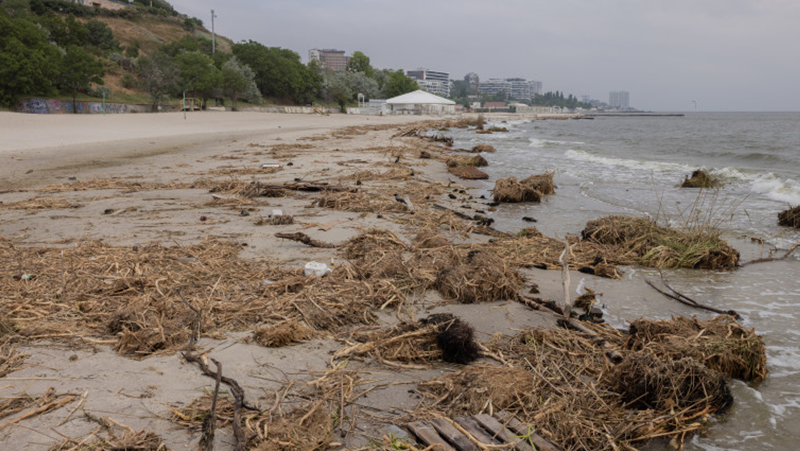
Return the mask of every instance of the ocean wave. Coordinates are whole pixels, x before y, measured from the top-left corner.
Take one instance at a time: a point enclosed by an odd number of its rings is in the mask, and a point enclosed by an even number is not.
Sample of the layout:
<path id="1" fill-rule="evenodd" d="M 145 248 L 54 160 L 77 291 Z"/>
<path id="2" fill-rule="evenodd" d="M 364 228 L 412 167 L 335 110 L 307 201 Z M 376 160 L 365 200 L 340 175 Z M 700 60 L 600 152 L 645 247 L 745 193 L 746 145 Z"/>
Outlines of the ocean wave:
<path id="1" fill-rule="evenodd" d="M 612 166 L 651 170 L 652 171 L 675 171 L 688 172 L 695 169 L 684 164 L 653 161 L 636 160 L 620 158 L 604 157 L 580 150 L 570 149 L 563 154 L 571 160 L 602 164 L 606 166 Z"/>
<path id="2" fill-rule="evenodd" d="M 565 145 L 584 145 L 584 142 L 570 141 L 564 141 L 554 140 L 535 138 L 529 138 L 530 142 L 530 147 L 539 148 L 551 147 L 555 147 Z"/>
<path id="3" fill-rule="evenodd" d="M 800 205 L 800 182 L 790 179 L 783 179 L 777 176 L 773 173 L 760 174 L 752 183 L 751 191 L 765 196 L 773 200 L 784 202 L 793 205 Z"/>

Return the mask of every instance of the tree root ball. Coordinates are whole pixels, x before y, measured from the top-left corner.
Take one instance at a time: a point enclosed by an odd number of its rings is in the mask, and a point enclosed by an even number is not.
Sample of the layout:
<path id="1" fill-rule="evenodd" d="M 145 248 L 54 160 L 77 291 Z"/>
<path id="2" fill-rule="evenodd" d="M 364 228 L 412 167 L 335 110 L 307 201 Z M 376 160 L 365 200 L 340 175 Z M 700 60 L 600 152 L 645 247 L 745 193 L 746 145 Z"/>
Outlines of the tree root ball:
<path id="1" fill-rule="evenodd" d="M 443 353 L 443 359 L 448 362 L 463 364 L 468 364 L 476 360 L 480 355 L 479 347 L 474 337 L 474 329 L 468 324 L 452 314 L 444 313 L 430 315 L 419 322 L 424 325 L 435 325 L 438 332 L 437 339 L 437 343 Z"/>

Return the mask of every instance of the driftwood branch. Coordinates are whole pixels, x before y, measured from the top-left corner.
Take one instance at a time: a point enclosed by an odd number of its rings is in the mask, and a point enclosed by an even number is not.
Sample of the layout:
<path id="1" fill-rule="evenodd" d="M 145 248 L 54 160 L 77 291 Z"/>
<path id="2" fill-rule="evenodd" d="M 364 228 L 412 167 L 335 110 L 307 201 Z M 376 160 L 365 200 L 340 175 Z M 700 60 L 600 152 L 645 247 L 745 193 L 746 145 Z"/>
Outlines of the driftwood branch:
<path id="1" fill-rule="evenodd" d="M 564 292 L 564 317 L 569 320 L 572 308 L 572 303 L 569 291 L 570 286 L 569 259 L 570 247 L 569 242 L 565 240 L 564 243 L 565 247 L 560 256 L 559 261 L 562 265 L 562 281 Z"/>
<path id="2" fill-rule="evenodd" d="M 542 299 L 537 297 L 531 297 L 523 295 L 520 295 L 520 299 L 522 303 L 531 308 L 535 310 L 540 310 L 542 307 L 555 313 L 559 315 L 564 315 L 564 312 L 562 308 L 558 306 L 556 302 L 549 300 Z"/>
<path id="3" fill-rule="evenodd" d="M 215 387 L 213 395 L 211 409 L 209 413 L 205 418 L 202 425 L 202 434 L 200 442 L 200 447 L 206 451 L 213 451 L 214 447 L 214 441 L 216 421 L 216 410 L 220 386 L 221 382 L 222 368 L 221 364 L 216 359 L 211 359 L 216 367 L 216 376 Z"/>
<path id="4" fill-rule="evenodd" d="M 275 185 L 259 184 L 258 188 L 265 190 L 287 190 L 313 192 L 327 191 L 340 192 L 356 192 L 356 188 L 343 185 L 331 185 L 326 182 L 300 182 L 281 185 Z"/>
<path id="5" fill-rule="evenodd" d="M 281 232 L 274 235 L 278 238 L 288 239 L 293 241 L 297 241 L 312 247 L 323 248 L 335 248 L 338 246 L 333 244 L 317 240 L 310 237 L 304 233 L 300 232 L 290 233 L 285 233 Z"/>
<path id="6" fill-rule="evenodd" d="M 719 314 L 724 314 L 732 316 L 737 319 L 742 318 L 736 311 L 732 310 L 726 311 L 705 305 L 698 302 L 680 293 L 673 289 L 667 284 L 662 275 L 662 283 L 673 293 L 669 293 L 659 288 L 649 280 L 645 278 L 645 282 L 654 289 L 663 295 L 679 302 L 685 305 L 703 310 L 710 311 Z"/>
<path id="7" fill-rule="evenodd" d="M 791 247 L 783 256 L 777 257 L 772 257 L 755 259 L 747 262 L 741 263 L 739 267 L 743 267 L 751 264 L 768 262 L 777 261 L 783 260 L 789 257 L 794 251 L 800 247 L 800 241 Z"/>

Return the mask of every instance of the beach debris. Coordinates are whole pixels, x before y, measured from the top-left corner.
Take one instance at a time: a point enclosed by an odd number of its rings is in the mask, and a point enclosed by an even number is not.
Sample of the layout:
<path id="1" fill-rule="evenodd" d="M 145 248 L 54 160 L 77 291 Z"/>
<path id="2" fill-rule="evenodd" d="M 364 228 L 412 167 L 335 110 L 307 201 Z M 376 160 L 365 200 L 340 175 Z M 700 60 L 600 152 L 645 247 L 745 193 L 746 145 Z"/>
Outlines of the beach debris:
<path id="1" fill-rule="evenodd" d="M 496 150 L 493 146 L 486 144 L 478 144 L 471 149 L 471 152 L 478 153 L 485 152 L 492 153 L 496 152 Z"/>
<path id="2" fill-rule="evenodd" d="M 474 337 L 474 329 L 468 324 L 459 318 L 449 313 L 439 313 L 431 315 L 419 321 L 423 325 L 430 325 L 435 327 L 437 331 L 437 343 L 443 354 L 443 360 L 453 363 L 468 364 L 476 360 L 479 356 L 479 347 Z"/>
<path id="3" fill-rule="evenodd" d="M 645 350 L 662 358 L 677 359 L 689 357 L 708 367 L 729 377 L 757 383 L 765 379 L 768 371 L 766 365 L 766 350 L 762 337 L 756 334 L 754 330 L 743 327 L 730 315 L 721 315 L 709 320 L 699 320 L 695 317 L 691 318 L 679 317 L 669 320 L 656 320 L 640 319 L 631 323 L 630 332 L 625 344 L 625 348 L 634 351 Z"/>
<path id="4" fill-rule="evenodd" d="M 489 165 L 488 161 L 482 156 L 480 154 L 472 156 L 457 156 L 451 157 L 446 160 L 446 164 L 448 168 L 455 167 L 463 166 L 484 167 Z"/>
<path id="5" fill-rule="evenodd" d="M 460 178 L 470 180 L 484 180 L 489 178 L 489 175 L 473 166 L 458 166 L 454 167 L 448 166 L 448 172 Z"/>
<path id="6" fill-rule="evenodd" d="M 734 269 L 739 263 L 739 253 L 720 238 L 720 233 L 714 229 L 701 227 L 695 230 L 682 231 L 658 225 L 648 218 L 615 216 L 611 216 L 588 222 L 582 233 L 582 240 L 613 247 L 611 253 L 616 255 L 618 260 L 627 259 L 645 266 L 671 268 L 720 269 Z"/>
<path id="7" fill-rule="evenodd" d="M 274 235 L 278 238 L 285 239 L 300 242 L 309 246 L 319 248 L 336 248 L 337 246 L 333 244 L 314 239 L 310 237 L 304 233 L 300 232 L 286 233 L 281 232 Z"/>
<path id="8" fill-rule="evenodd" d="M 624 401 L 640 409 L 686 409 L 698 404 L 704 404 L 718 413 L 724 413 L 733 403 L 733 397 L 727 384 L 724 375 L 689 357 L 665 360 L 661 357 L 649 352 L 633 352 L 628 354 L 604 376 L 604 380 L 611 390 L 621 394 Z"/>
<path id="9" fill-rule="evenodd" d="M 716 178 L 710 176 L 706 170 L 698 169 L 692 172 L 691 176 L 687 176 L 680 186 L 683 188 L 712 188 L 720 186 L 721 182 Z"/>
<path id="10" fill-rule="evenodd" d="M 37 276 L 38 275 L 26 273 L 22 273 L 20 274 L 16 274 L 12 276 L 13 279 L 19 281 L 29 281 L 36 280 Z"/>
<path id="11" fill-rule="evenodd" d="M 323 277 L 332 273 L 332 269 L 327 266 L 327 264 L 313 261 L 304 264 L 304 272 L 305 276 Z"/>
<path id="12" fill-rule="evenodd" d="M 460 265 L 442 270 L 436 278 L 435 287 L 444 298 L 467 304 L 479 302 L 491 302 L 499 300 L 516 300 L 523 285 L 523 277 L 514 269 L 510 268 L 504 260 L 488 250 L 471 250 L 464 256 Z"/>
<path id="13" fill-rule="evenodd" d="M 538 222 L 538 220 L 532 217 L 524 216 L 521 219 L 526 222 L 529 222 L 534 223 Z"/>
<path id="14" fill-rule="evenodd" d="M 269 347 L 282 347 L 291 344 L 307 341 L 313 338 L 313 330 L 303 323 L 297 320 L 292 319 L 283 321 L 273 325 L 267 325 L 256 328 L 253 333 L 252 340 L 262 346 Z"/>
<path id="15" fill-rule="evenodd" d="M 787 227 L 800 228 L 800 206 L 795 206 L 783 211 L 778 214 L 778 221 L 779 225 Z"/>
<path id="16" fill-rule="evenodd" d="M 741 317 L 736 311 L 732 310 L 726 311 L 702 304 L 691 298 L 673 289 L 667 282 L 663 274 L 659 269 L 661 277 L 661 283 L 671 292 L 667 292 L 661 289 L 648 279 L 645 278 L 645 282 L 654 289 L 663 295 L 679 302 L 685 305 L 703 310 L 709 311 L 720 314 L 727 314 L 737 319 L 741 319 Z"/>
<path id="17" fill-rule="evenodd" d="M 498 179 L 493 190 L 493 198 L 495 202 L 540 202 L 545 194 L 554 194 L 556 186 L 553 182 L 554 172 L 544 173 L 545 174 L 533 175 L 520 181 L 513 177 Z"/>
<path id="18" fill-rule="evenodd" d="M 466 365 L 476 360 L 480 355 L 479 346 L 475 339 L 473 328 L 458 317 L 447 313 L 440 313 L 431 315 L 419 321 L 405 321 L 391 327 L 379 329 L 357 330 L 350 337 L 356 342 L 348 342 L 348 346 L 334 353 L 334 360 L 369 355 L 383 362 L 397 362 L 405 365 L 427 363 L 439 360 Z"/>

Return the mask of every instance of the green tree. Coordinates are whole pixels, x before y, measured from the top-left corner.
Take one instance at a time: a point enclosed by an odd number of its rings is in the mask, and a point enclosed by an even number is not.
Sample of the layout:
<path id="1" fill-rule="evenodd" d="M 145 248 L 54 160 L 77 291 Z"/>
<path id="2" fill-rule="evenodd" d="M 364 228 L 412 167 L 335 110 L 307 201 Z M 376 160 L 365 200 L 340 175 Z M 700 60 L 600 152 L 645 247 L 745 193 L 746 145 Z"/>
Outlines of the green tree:
<path id="1" fill-rule="evenodd" d="M 386 83 L 385 91 L 388 98 L 395 97 L 407 93 L 412 92 L 419 89 L 418 85 L 416 81 L 406 76 L 402 70 L 398 70 L 391 73 Z"/>
<path id="2" fill-rule="evenodd" d="M 221 72 L 222 87 L 227 96 L 231 99 L 232 108 L 236 109 L 237 100 L 241 97 L 251 103 L 260 103 L 260 94 L 254 80 L 255 78 L 255 73 L 250 67 L 241 63 L 235 56 L 226 62 Z"/>
<path id="3" fill-rule="evenodd" d="M 65 48 L 71 45 L 84 46 L 88 43 L 89 37 L 89 30 L 84 24 L 77 20 L 73 14 L 70 14 L 65 21 L 66 29 L 66 35 L 64 38 L 63 42 L 56 41 L 60 46 Z"/>
<path id="4" fill-rule="evenodd" d="M 171 95 L 177 93 L 179 80 L 179 68 L 169 56 L 162 52 L 156 52 L 148 57 L 140 57 L 137 61 L 137 74 L 139 81 L 142 86 L 150 95 L 151 107 L 153 111 L 157 111 L 159 105 Z"/>
<path id="5" fill-rule="evenodd" d="M 309 103 L 314 99 L 322 83 L 322 77 L 301 63 L 299 54 L 290 50 L 274 47 L 267 47 L 257 42 L 251 41 L 238 43 L 233 45 L 233 54 L 244 64 L 252 68 L 255 74 L 255 82 L 262 95 L 276 98 L 289 100 L 299 104 Z"/>
<path id="6" fill-rule="evenodd" d="M 175 61 L 180 70 L 180 88 L 202 98 L 203 102 L 203 109 L 205 109 L 207 101 L 213 94 L 213 89 L 219 86 L 221 79 L 221 74 L 214 64 L 212 58 L 198 51 L 179 54 L 175 57 Z"/>
<path id="7" fill-rule="evenodd" d="M 106 51 L 119 48 L 119 42 L 114 37 L 113 31 L 103 22 L 93 19 L 88 21 L 85 25 L 88 31 L 88 43 L 94 46 Z"/>
<path id="8" fill-rule="evenodd" d="M 2 6 L 8 13 L 8 14 L 15 18 L 22 18 L 27 16 L 31 12 L 30 5 L 28 0 L 6 0 L 2 2 Z"/>
<path id="9" fill-rule="evenodd" d="M 73 112 L 77 113 L 76 103 L 77 93 L 81 91 L 87 92 L 93 83 L 101 85 L 104 84 L 102 77 L 105 75 L 102 64 L 91 54 L 86 51 L 81 47 L 73 45 L 67 48 L 66 53 L 62 61 L 59 85 L 61 89 L 72 94 Z"/>
<path id="10" fill-rule="evenodd" d="M 0 103 L 12 107 L 22 96 L 43 95 L 50 95 L 55 87 L 53 82 L 59 70 L 59 64 L 62 56 L 58 49 L 49 43 L 46 31 L 34 24 L 24 19 L 15 19 L 10 17 L 4 8 L 0 6 Z"/>
<path id="11" fill-rule="evenodd" d="M 374 70 L 370 64 L 370 58 L 360 51 L 356 51 L 350 59 L 347 66 L 347 71 L 352 72 L 359 72 L 363 73 L 368 77 L 374 77 Z"/>

